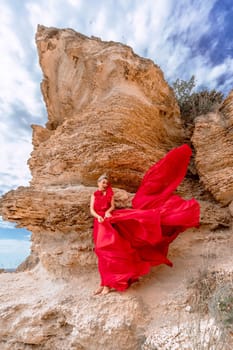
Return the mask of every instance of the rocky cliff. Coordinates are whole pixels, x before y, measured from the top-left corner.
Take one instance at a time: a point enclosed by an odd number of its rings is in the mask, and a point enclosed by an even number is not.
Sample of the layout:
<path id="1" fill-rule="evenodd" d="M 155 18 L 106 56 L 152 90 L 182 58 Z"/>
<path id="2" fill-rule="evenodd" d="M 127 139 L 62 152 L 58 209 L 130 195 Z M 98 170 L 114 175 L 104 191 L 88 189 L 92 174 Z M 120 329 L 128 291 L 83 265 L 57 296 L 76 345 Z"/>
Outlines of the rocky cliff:
<path id="1" fill-rule="evenodd" d="M 196 120 L 194 133 L 192 139 L 196 152 L 195 163 L 201 180 L 206 188 L 211 192 L 215 199 L 225 205 L 230 203 L 233 199 L 233 145 L 232 141 L 233 115 L 233 90 L 222 104 L 217 112 L 201 116 Z"/>
<path id="2" fill-rule="evenodd" d="M 112 185 L 132 191 L 136 189 L 143 173 L 154 161 L 159 159 L 167 150 L 183 142 L 183 131 L 179 115 L 179 110 L 172 91 L 164 79 L 162 71 L 150 60 L 142 58 L 133 53 L 131 48 L 116 42 L 104 42 L 98 39 L 86 37 L 72 30 L 49 29 L 40 26 L 36 36 L 36 40 L 40 63 L 44 78 L 41 86 L 48 113 L 48 121 L 45 128 L 33 125 L 33 142 L 34 148 L 29 163 L 33 178 L 31 184 L 36 185 L 59 185 L 82 184 L 88 186 L 96 186 L 96 179 L 103 172 L 111 173 Z"/>
<path id="3" fill-rule="evenodd" d="M 58 275 L 66 268 L 70 271 L 96 262 L 92 250 L 92 220 L 89 213 L 89 200 L 97 179 L 104 172 L 109 174 L 113 186 L 130 192 L 137 188 L 144 173 L 149 166 L 163 156 L 169 149 L 182 143 L 184 139 L 184 132 L 179 114 L 179 110 L 173 92 L 164 79 L 162 71 L 152 61 L 137 56 L 130 47 L 114 42 L 104 42 L 99 39 L 86 37 L 70 29 L 64 30 L 39 26 L 36 36 L 39 58 L 44 78 L 41 86 L 48 113 L 48 121 L 45 127 L 33 125 L 33 150 L 29 163 L 32 175 L 31 185 L 8 193 L 4 198 L 2 212 L 5 219 L 16 221 L 20 227 L 25 227 L 32 232 L 32 249 L 46 269 Z M 121 190 L 119 206 L 128 206 L 130 194 Z"/>
<path id="4" fill-rule="evenodd" d="M 173 92 L 166 82 L 160 69 L 150 60 L 137 56 L 130 47 L 114 42 L 104 42 L 94 37 L 89 38 L 70 29 L 61 30 L 39 26 L 36 36 L 39 59 L 43 74 L 41 88 L 48 114 L 48 121 L 45 126 L 33 125 L 33 151 L 29 160 L 32 179 L 29 187 L 21 187 L 4 195 L 1 199 L 0 210 L 4 219 L 16 222 L 19 227 L 25 227 L 32 232 L 32 254 L 24 265 L 35 269 L 18 273 L 1 275 L 0 316 L 0 346 L 2 350 L 17 349 L 69 349 L 80 350 L 93 349 L 146 350 L 156 348 L 165 349 L 165 344 L 157 342 L 154 332 L 159 326 L 170 327 L 175 318 L 168 315 L 168 310 L 175 312 L 182 303 L 185 316 L 186 285 L 181 281 L 185 265 L 193 276 L 201 263 L 200 257 L 206 254 L 200 243 L 212 241 L 206 233 L 221 227 L 230 228 L 231 216 L 229 210 L 220 204 L 231 202 L 231 148 L 230 136 L 232 113 L 232 94 L 227 98 L 217 113 L 201 117 L 196 122 L 193 138 L 197 171 L 201 179 L 189 175 L 178 190 L 181 195 L 189 198 L 193 196 L 200 200 L 202 212 L 201 220 L 203 229 L 191 231 L 189 238 L 180 237 L 171 252 L 176 260 L 178 270 L 168 271 L 168 267 L 158 267 L 140 283 L 124 293 L 111 293 L 104 298 L 96 299 L 91 296 L 92 291 L 99 282 L 92 240 L 92 219 L 89 213 L 89 202 L 98 176 L 104 172 L 108 173 L 115 191 L 117 208 L 131 206 L 131 199 L 144 173 L 150 165 L 160 159 L 168 150 L 187 141 Z M 221 243 L 232 244 L 232 236 L 228 233 Z M 229 252 L 223 249 L 219 257 L 219 265 Z M 220 158 L 226 148 L 228 157 Z M 158 309 L 160 313 L 160 326 L 157 317 Z M 224 166 L 224 174 L 220 173 Z"/>

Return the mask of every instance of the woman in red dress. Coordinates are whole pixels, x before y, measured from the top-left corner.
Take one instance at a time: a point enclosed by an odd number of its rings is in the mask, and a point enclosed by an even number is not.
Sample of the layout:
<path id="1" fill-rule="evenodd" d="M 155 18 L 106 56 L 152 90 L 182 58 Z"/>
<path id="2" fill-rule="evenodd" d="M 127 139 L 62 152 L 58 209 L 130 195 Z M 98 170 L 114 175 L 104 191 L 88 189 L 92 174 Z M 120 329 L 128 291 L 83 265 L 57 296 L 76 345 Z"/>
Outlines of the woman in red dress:
<path id="1" fill-rule="evenodd" d="M 179 234 L 190 227 L 197 227 L 199 223 L 200 209 L 198 202 L 194 199 L 186 200 L 173 193 L 185 176 L 192 151 L 189 146 L 185 144 L 172 150 L 163 158 L 149 169 L 142 180 L 141 184 L 132 201 L 132 209 L 124 209 L 114 210 L 114 196 L 112 188 L 109 184 L 107 176 L 103 175 L 98 180 L 98 189 L 91 197 L 90 209 L 94 219 L 94 226 L 93 235 L 95 247 L 95 252 L 98 258 L 98 265 L 101 281 L 100 286 L 93 294 L 107 294 L 111 288 L 121 291 L 126 289 L 141 276 L 148 273 L 151 267 L 161 264 L 173 265 L 167 257 L 169 245 Z"/>

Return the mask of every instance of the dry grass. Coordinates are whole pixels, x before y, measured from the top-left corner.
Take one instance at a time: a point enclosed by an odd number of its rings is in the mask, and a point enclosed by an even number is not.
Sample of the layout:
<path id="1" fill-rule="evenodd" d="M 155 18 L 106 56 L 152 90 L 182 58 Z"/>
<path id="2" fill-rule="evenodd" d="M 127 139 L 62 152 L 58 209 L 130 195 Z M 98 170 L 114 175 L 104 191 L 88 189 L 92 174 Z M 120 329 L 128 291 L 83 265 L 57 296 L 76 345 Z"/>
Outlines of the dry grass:
<path id="1" fill-rule="evenodd" d="M 206 268 L 198 272 L 197 279 L 189 281 L 190 297 L 189 295 L 188 301 L 193 313 L 205 319 L 214 320 L 214 328 L 219 329 L 218 341 L 217 345 L 211 342 L 212 334 L 209 334 L 210 338 L 210 348 L 207 347 L 206 349 L 227 350 L 233 349 L 232 339 L 233 331 L 233 276 L 223 271 L 211 271 Z M 206 348 L 204 347 L 200 347 L 201 350 Z M 192 349 L 198 349 L 200 348 L 195 347 Z M 213 334 L 215 338 L 217 334 Z"/>

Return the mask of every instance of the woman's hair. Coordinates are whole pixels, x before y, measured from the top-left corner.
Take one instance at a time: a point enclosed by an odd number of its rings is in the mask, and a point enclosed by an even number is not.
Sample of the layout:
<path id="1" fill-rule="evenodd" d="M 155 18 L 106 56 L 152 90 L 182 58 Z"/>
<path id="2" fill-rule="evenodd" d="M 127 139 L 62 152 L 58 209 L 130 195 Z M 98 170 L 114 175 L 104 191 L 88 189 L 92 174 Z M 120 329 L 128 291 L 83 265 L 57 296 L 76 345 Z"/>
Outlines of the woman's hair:
<path id="1" fill-rule="evenodd" d="M 99 182 L 103 180 L 104 179 L 108 180 L 108 178 L 107 174 L 102 174 L 97 180 L 97 182 Z"/>

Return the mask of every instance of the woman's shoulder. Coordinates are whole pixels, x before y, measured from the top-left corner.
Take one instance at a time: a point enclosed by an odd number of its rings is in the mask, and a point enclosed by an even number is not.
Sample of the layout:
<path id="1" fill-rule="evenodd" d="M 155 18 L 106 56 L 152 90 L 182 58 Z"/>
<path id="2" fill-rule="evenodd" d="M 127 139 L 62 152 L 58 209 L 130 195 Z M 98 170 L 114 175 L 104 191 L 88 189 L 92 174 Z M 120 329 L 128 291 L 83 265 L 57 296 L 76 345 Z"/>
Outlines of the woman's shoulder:
<path id="1" fill-rule="evenodd" d="M 97 189 L 98 190 L 95 190 L 92 194 L 93 197 L 95 197 L 101 194 L 101 191 Z"/>
<path id="2" fill-rule="evenodd" d="M 114 195 L 113 189 L 110 187 L 108 187 L 106 191 L 106 196 L 109 197 L 113 197 Z M 98 189 L 96 190 L 92 193 L 92 196 L 96 197 L 101 196 L 101 197 L 103 196 L 102 192 Z"/>
<path id="3" fill-rule="evenodd" d="M 114 192 L 111 186 L 110 185 L 107 189 L 107 194 L 111 195 L 112 197 L 114 194 Z"/>

